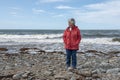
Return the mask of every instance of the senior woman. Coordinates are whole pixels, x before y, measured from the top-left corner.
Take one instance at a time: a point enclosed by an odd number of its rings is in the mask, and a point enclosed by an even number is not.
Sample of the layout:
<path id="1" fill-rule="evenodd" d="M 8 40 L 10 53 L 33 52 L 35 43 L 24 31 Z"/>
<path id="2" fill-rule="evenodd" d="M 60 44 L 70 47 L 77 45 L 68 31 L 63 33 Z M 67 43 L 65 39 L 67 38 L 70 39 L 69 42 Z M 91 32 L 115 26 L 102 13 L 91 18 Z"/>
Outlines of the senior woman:
<path id="1" fill-rule="evenodd" d="M 66 61 L 67 69 L 70 70 L 76 69 L 77 63 L 77 58 L 76 54 L 78 49 L 79 49 L 79 44 L 81 40 L 81 36 L 79 28 L 75 25 L 75 20 L 76 19 L 72 18 L 68 20 L 68 26 L 66 30 L 64 31 L 63 38 L 64 44 L 66 51 Z"/>

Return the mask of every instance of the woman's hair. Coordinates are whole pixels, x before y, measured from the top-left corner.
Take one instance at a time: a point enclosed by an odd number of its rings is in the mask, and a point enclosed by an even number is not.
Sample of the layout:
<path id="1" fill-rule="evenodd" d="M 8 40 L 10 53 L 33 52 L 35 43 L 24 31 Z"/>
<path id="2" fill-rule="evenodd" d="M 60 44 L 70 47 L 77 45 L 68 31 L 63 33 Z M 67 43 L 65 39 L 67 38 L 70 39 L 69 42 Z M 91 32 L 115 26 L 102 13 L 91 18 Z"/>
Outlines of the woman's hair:
<path id="1" fill-rule="evenodd" d="M 67 21 L 75 25 L 75 19 L 73 18 L 71 18 Z"/>

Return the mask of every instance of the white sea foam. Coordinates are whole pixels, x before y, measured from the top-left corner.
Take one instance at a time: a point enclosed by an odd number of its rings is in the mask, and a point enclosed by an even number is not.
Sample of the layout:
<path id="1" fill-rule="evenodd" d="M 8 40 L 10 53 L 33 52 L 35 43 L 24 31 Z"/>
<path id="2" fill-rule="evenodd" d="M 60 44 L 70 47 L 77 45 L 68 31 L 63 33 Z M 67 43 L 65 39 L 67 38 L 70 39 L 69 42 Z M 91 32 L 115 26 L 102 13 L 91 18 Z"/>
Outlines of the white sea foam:
<path id="1" fill-rule="evenodd" d="M 0 35 L 0 38 L 36 38 L 40 39 L 53 38 L 57 38 L 62 37 L 62 34 L 42 34 L 30 35 L 14 35 L 2 34 L 4 35 Z"/>
<path id="2" fill-rule="evenodd" d="M 63 34 L 46 34 L 32 35 L 8 35 L 4 34 L 6 35 L 0 35 L 0 43 L 5 43 L 3 44 L 8 43 L 12 43 L 10 44 L 15 43 L 17 44 L 18 42 L 19 44 L 22 43 L 37 43 L 35 42 L 40 43 L 45 43 L 43 42 L 50 43 L 62 43 L 63 42 L 62 37 Z M 120 45 L 120 42 L 113 42 L 112 39 L 114 38 L 82 38 L 82 39 L 81 43 L 86 44 L 107 44 Z"/>
<path id="3" fill-rule="evenodd" d="M 116 45 L 120 45 L 120 42 L 113 42 L 112 39 L 114 38 L 84 38 L 84 40 L 83 38 L 81 42 L 83 43 L 90 44 L 109 44 Z"/>

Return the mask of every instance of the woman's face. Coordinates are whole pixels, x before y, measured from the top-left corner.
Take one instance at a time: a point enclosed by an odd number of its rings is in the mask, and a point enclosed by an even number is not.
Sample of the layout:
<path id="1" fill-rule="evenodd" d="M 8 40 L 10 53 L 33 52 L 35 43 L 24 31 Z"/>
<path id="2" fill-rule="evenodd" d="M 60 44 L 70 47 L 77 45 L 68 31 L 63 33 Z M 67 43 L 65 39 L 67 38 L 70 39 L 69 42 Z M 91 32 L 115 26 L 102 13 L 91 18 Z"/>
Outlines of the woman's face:
<path id="1" fill-rule="evenodd" d="M 70 22 L 68 22 L 69 27 L 71 27 L 75 25 Z"/>

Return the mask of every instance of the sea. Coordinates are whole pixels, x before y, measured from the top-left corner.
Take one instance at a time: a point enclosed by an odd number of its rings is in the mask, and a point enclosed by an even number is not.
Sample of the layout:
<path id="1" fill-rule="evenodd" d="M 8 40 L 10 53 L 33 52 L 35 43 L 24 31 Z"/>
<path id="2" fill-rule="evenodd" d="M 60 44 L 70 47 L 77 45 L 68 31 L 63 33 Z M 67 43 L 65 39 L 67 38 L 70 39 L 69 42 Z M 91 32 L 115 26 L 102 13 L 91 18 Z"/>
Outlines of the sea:
<path id="1" fill-rule="evenodd" d="M 5 30 L 0 30 L 0 47 L 5 47 L 10 49 L 10 52 L 13 52 L 17 50 L 22 47 L 36 47 L 46 50 L 63 50 L 64 48 L 63 40 L 62 38 L 64 30 L 31 30 L 27 29 L 25 30 L 17 29 L 19 30 L 12 29 L 9 29 Z M 87 48 L 91 47 L 100 49 L 102 47 L 99 45 L 108 45 L 105 47 L 111 46 L 117 47 L 115 46 L 117 46 L 118 51 L 119 49 L 120 44 L 119 40 L 118 41 L 114 41 L 114 39 L 118 39 L 120 39 L 120 30 L 81 30 L 81 34 L 82 38 L 80 45 L 81 48 L 82 46 L 82 49 L 86 49 L 85 45 L 86 46 L 88 46 Z M 111 49 L 113 47 L 109 48 Z M 90 45 L 92 46 L 89 46 Z"/>

